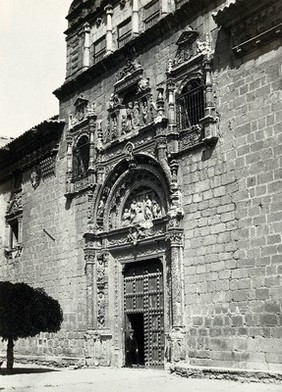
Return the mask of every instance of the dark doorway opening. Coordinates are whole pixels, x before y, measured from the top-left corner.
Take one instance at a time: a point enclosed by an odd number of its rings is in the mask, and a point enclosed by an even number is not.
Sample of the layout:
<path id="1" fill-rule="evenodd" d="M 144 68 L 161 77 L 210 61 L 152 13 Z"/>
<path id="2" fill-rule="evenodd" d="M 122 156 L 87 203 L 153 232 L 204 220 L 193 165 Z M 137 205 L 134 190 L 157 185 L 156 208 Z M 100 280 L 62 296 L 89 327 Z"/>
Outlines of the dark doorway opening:
<path id="1" fill-rule="evenodd" d="M 124 315 L 125 347 L 125 366 L 132 366 L 163 367 L 164 363 L 164 290 L 162 264 L 157 258 L 144 261 L 136 262 L 127 264 L 123 270 L 124 278 Z"/>
<path id="2" fill-rule="evenodd" d="M 141 366 L 145 366 L 144 345 L 144 313 L 136 313 L 134 314 L 128 314 L 127 317 L 128 327 L 126 331 L 126 366 L 128 367 Z"/>

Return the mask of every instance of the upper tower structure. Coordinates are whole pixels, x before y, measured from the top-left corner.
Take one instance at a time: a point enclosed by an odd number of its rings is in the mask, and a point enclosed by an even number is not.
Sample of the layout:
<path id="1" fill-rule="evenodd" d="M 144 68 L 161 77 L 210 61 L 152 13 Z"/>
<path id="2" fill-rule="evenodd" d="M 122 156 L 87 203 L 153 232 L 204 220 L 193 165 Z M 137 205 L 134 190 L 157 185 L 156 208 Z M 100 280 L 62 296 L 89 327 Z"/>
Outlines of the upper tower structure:
<path id="1" fill-rule="evenodd" d="M 67 16 L 68 24 L 68 29 L 66 30 L 67 52 L 67 69 L 66 78 L 68 80 L 97 63 L 107 56 L 121 48 L 134 38 L 145 32 L 162 18 L 170 12 L 174 11 L 179 1 L 167 0 L 135 0 L 129 1 L 125 0 L 121 1 L 111 0 L 74 0 L 71 5 Z"/>

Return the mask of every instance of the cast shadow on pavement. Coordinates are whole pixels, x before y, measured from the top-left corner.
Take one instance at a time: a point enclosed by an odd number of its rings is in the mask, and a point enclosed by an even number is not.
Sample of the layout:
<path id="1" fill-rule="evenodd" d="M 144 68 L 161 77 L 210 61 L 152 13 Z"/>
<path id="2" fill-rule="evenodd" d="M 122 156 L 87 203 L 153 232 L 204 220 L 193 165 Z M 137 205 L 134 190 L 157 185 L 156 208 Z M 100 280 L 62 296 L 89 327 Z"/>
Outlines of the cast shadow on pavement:
<path id="1" fill-rule="evenodd" d="M 6 376 L 20 374 L 26 374 L 39 373 L 56 372 L 60 370 L 44 368 L 39 368 L 17 367 L 12 370 L 2 369 L 0 369 L 0 376 L 2 375 Z"/>

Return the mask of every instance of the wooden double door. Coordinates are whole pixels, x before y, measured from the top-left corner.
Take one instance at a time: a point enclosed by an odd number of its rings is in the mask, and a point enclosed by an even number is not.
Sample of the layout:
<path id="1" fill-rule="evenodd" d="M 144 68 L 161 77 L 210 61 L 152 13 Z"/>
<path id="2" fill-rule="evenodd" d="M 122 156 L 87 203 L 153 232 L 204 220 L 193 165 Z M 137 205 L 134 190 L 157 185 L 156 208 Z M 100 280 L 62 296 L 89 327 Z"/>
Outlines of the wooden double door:
<path id="1" fill-rule="evenodd" d="M 163 367 L 164 363 L 164 295 L 163 272 L 162 263 L 156 259 L 146 261 L 131 263 L 126 266 L 124 270 L 124 303 L 125 347 L 125 365 L 130 366 Z"/>

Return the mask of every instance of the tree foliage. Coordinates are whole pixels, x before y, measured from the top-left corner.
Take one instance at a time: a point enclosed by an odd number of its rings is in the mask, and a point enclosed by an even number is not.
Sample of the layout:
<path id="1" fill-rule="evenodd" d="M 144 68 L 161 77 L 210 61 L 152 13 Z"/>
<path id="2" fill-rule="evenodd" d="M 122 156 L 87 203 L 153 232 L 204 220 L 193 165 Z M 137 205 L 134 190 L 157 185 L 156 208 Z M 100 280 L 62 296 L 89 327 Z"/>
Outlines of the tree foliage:
<path id="1" fill-rule="evenodd" d="M 62 310 L 59 303 L 54 299 L 47 295 L 43 289 L 35 289 L 24 283 L 17 283 L 13 284 L 9 282 L 0 282 L 0 335 L 5 340 L 11 338 L 14 340 L 34 336 L 41 332 L 57 332 L 60 328 L 63 318 Z"/>

